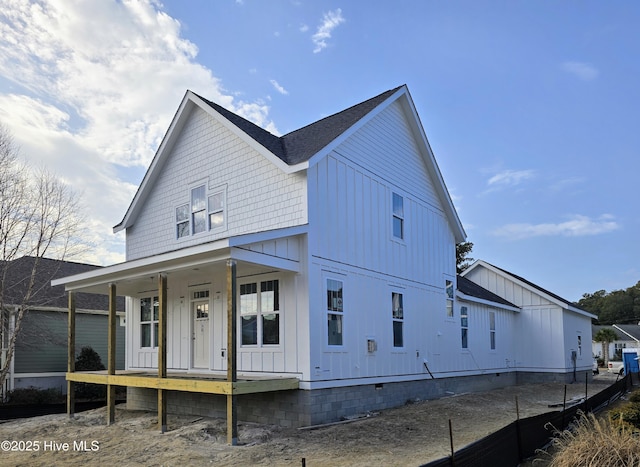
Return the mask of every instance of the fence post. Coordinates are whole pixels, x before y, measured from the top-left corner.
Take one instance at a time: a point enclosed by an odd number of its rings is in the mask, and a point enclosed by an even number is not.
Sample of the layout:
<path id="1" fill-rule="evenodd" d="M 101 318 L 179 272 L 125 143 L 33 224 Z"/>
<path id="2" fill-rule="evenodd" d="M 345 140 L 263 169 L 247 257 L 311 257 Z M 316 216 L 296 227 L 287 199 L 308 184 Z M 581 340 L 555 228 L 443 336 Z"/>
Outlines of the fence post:
<path id="1" fill-rule="evenodd" d="M 521 440 L 520 422 L 519 411 L 519 406 L 518 397 L 516 394 L 515 398 L 516 410 L 516 431 L 518 451 L 518 461 L 521 462 L 523 461 L 522 445 Z"/>
<path id="2" fill-rule="evenodd" d="M 452 466 L 455 467 L 455 460 L 454 445 L 453 441 L 452 422 L 450 418 L 449 420 L 449 430 L 450 442 L 451 458 L 450 456 Z"/>

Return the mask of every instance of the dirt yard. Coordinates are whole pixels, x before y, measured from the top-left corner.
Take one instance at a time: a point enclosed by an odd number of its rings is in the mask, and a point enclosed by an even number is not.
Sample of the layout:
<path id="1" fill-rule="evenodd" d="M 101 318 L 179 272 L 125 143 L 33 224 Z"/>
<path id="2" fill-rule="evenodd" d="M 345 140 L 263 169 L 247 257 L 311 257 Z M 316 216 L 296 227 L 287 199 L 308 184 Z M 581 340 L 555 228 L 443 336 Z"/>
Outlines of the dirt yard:
<path id="1" fill-rule="evenodd" d="M 225 420 L 184 416 L 168 416 L 169 431 L 163 434 L 158 432 L 156 413 L 133 412 L 117 407 L 115 426 L 105 426 L 106 408 L 98 409 L 78 414 L 71 421 L 64 415 L 52 415 L 0 423 L 1 465 L 30 466 L 95 466 L 99 465 L 138 466 L 187 466 L 204 465 L 227 466 L 301 466 L 304 457 L 307 466 L 416 466 L 449 454 L 450 448 L 448 420 L 452 420 L 454 447 L 458 449 L 516 420 L 516 395 L 521 418 L 550 411 L 549 404 L 561 403 L 564 396 L 564 384 L 541 384 L 514 387 L 477 394 L 460 394 L 436 400 L 415 402 L 396 409 L 384 410 L 357 421 L 312 429 L 289 429 L 246 423 L 239 424 L 240 446 L 227 446 Z M 606 375 L 599 375 L 589 384 L 588 393 L 593 396 L 616 379 Z M 584 396 L 584 384 L 567 385 L 567 399 Z"/>

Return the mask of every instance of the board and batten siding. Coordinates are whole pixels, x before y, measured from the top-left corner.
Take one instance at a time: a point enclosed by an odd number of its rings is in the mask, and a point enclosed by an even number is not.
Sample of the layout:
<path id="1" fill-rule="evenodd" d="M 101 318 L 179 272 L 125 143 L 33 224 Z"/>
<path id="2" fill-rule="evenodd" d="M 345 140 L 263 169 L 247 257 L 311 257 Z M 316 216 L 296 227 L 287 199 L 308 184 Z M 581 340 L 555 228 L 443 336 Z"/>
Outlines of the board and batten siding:
<path id="1" fill-rule="evenodd" d="M 126 238 L 127 260 L 132 260 L 215 240 L 250 233 L 301 225 L 307 223 L 306 194 L 306 178 L 304 173 L 286 174 L 215 119 L 200 108 L 194 108 L 164 164 L 134 224 L 128 228 Z M 226 192 L 226 202 L 225 211 L 226 229 L 219 231 L 209 231 L 176 240 L 176 208 L 190 201 L 190 189 L 203 184 L 207 186 L 208 193 L 222 187 Z"/>
<path id="2" fill-rule="evenodd" d="M 412 139 L 403 116 L 398 110 L 400 104 L 394 104 L 357 131 L 333 151 L 308 169 L 309 207 L 310 231 L 309 235 L 310 255 L 379 272 L 395 277 L 437 287 L 444 287 L 443 273 L 455 276 L 455 239 L 442 208 L 434 193 L 433 183 L 428 176 L 424 161 Z M 392 230 L 392 198 L 394 192 L 403 197 L 405 234 L 402 240 L 394 238 Z"/>
<path id="3" fill-rule="evenodd" d="M 223 263 L 211 273 L 193 271 L 186 277 L 168 276 L 167 339 L 167 366 L 169 370 L 186 371 L 191 370 L 201 372 L 226 370 L 227 330 L 226 307 L 227 303 L 226 284 L 226 270 Z M 300 316 L 307 313 L 304 300 L 297 296 L 296 292 L 306 294 L 304 282 L 305 273 L 280 272 L 276 271 L 255 275 L 244 270 L 242 264 L 238 266 L 238 295 L 242 284 L 278 279 L 279 283 L 280 319 L 280 341 L 279 345 L 241 346 L 241 324 L 238 315 L 238 372 L 300 373 L 299 344 L 304 341 L 306 320 Z M 129 323 L 128 340 L 128 369 L 146 369 L 157 368 L 157 348 L 145 348 L 140 346 L 140 298 L 157 296 L 157 292 L 153 288 L 135 297 L 130 297 L 127 306 Z M 193 324 L 191 300 L 194 291 L 209 291 L 209 364 L 207 368 L 194 368 L 192 346 Z M 305 247 L 304 237 L 287 237 L 243 245 L 238 248 L 298 261 L 303 254 L 300 249 Z"/>
<path id="4" fill-rule="evenodd" d="M 14 373 L 34 373 L 67 372 L 67 339 L 68 313 L 64 311 L 53 311 L 31 310 L 23 317 L 22 330 L 16 346 Z M 108 329 L 107 314 L 92 314 L 76 312 L 76 354 L 80 354 L 82 347 L 89 346 L 100 355 L 102 363 L 106 367 L 108 362 L 107 339 Z M 120 319 L 116 320 L 116 369 L 125 369 L 125 327 L 120 325 Z"/>
<path id="5" fill-rule="evenodd" d="M 401 105 L 394 102 L 308 169 L 310 284 L 309 296 L 311 328 L 310 353 L 310 381 L 315 382 L 379 377 L 428 376 L 423 361 L 434 362 L 440 355 L 437 371 L 458 367 L 451 349 L 459 342 L 459 324 L 446 323 L 445 279 L 455 281 L 455 238 Z M 343 281 L 343 346 L 328 346 L 326 279 Z M 403 293 L 403 347 L 393 347 L 392 292 Z M 404 212 L 404 239 L 393 237 L 392 193 L 403 196 Z M 374 340 L 378 350 L 369 352 L 367 340 Z"/>

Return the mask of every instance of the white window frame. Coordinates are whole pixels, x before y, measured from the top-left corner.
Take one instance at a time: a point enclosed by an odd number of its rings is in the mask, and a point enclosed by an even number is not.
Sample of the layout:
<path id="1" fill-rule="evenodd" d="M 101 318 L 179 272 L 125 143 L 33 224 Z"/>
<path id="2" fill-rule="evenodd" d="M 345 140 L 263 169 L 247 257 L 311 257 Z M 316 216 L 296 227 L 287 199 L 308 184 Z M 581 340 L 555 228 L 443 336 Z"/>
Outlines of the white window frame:
<path id="1" fill-rule="evenodd" d="M 191 236 L 190 203 L 183 203 L 175 208 L 176 236 L 178 240 L 182 238 Z M 184 225 L 185 226 L 181 229 L 180 225 Z"/>
<path id="2" fill-rule="evenodd" d="M 391 308 L 392 322 L 392 344 L 394 349 L 402 349 L 405 347 L 404 340 L 404 293 L 397 291 L 391 291 L 391 300 L 392 304 Z M 396 338 L 396 326 L 399 325 L 400 333 L 400 345 L 397 345 Z M 398 297 L 398 303 L 396 303 L 396 297 Z M 397 304 L 400 308 L 397 309 Z"/>
<path id="3" fill-rule="evenodd" d="M 392 192 L 391 198 L 391 202 L 392 224 L 391 226 L 392 238 L 397 241 L 405 241 L 406 237 L 405 223 L 404 204 L 405 197 L 397 192 Z M 400 201 L 400 209 L 396 211 L 396 202 L 395 204 L 396 196 Z M 399 235 L 396 234 L 396 222 L 400 223 L 399 224 L 400 230 Z"/>
<path id="4" fill-rule="evenodd" d="M 468 306 L 460 306 L 460 316 L 461 338 L 461 346 L 462 350 L 469 350 L 469 324 L 468 326 L 469 317 Z"/>
<path id="5" fill-rule="evenodd" d="M 243 281 L 238 287 L 238 300 L 240 313 L 238 319 L 240 342 L 241 347 L 279 347 L 282 343 L 282 297 L 280 288 L 281 280 L 278 278 L 267 278 Z M 243 325 L 244 317 L 251 317 L 255 315 L 256 342 L 244 343 Z M 274 315 L 277 320 L 277 343 L 271 342 L 265 343 L 265 321 L 270 317 Z M 244 309 L 245 304 L 249 306 L 249 302 L 243 302 L 242 295 L 243 288 L 255 285 L 256 290 L 255 305 L 255 310 Z M 263 287 L 270 283 L 275 285 L 275 290 L 263 290 Z M 267 292 L 274 292 L 272 303 L 269 302 Z"/>
<path id="6" fill-rule="evenodd" d="M 489 315 L 489 334 L 490 350 L 496 350 L 497 343 L 496 340 L 496 312 L 490 310 Z"/>
<path id="7" fill-rule="evenodd" d="M 345 281 L 343 277 L 325 276 L 323 280 L 323 289 L 324 287 L 323 297 L 326 320 L 326 334 L 326 343 L 329 348 L 342 348 L 345 344 L 345 312 L 344 299 Z M 339 343 L 332 343 L 330 337 L 331 337 L 332 321 L 338 326 L 340 341 Z M 339 283 L 341 287 L 337 290 L 330 289 L 330 284 Z M 336 292 L 335 296 L 329 294 L 331 292 Z"/>
<path id="8" fill-rule="evenodd" d="M 209 190 L 207 197 L 207 220 L 208 230 L 216 232 L 226 230 L 227 220 L 227 206 L 226 185 Z M 221 197 L 222 207 L 215 206 L 211 207 L 211 199 L 219 195 Z M 222 222 L 218 225 L 214 226 L 212 223 L 212 215 L 222 215 Z"/>
<path id="9" fill-rule="evenodd" d="M 455 284 L 452 278 L 445 278 L 445 308 L 446 318 L 450 320 L 454 320 L 454 304 L 455 288 Z"/>
<path id="10" fill-rule="evenodd" d="M 157 349 L 158 345 L 157 340 L 157 329 L 159 325 L 159 298 L 155 295 L 146 296 L 140 297 L 138 301 L 139 307 L 138 311 L 139 323 L 139 345 L 140 349 Z M 143 301 L 145 301 L 150 299 L 150 319 L 144 321 L 142 315 L 143 307 Z M 143 345 L 142 330 L 144 326 L 149 326 L 149 341 L 150 345 L 148 346 Z M 157 309 L 155 305 L 157 302 Z"/>

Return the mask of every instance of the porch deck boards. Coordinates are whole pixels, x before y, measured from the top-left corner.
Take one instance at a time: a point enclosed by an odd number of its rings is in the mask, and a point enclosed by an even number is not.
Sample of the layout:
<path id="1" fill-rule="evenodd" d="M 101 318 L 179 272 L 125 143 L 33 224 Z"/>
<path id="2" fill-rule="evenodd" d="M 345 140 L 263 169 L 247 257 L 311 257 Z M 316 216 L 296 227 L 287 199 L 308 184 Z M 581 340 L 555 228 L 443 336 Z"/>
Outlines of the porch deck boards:
<path id="1" fill-rule="evenodd" d="M 300 380 L 294 378 L 259 376 L 244 377 L 234 382 L 226 380 L 224 376 L 200 373 L 167 373 L 167 378 L 159 378 L 157 372 L 153 371 L 119 370 L 113 375 L 109 375 L 107 371 L 70 372 L 66 373 L 67 381 L 90 383 L 117 386 L 124 386 L 203 393 L 229 395 L 235 395 L 298 389 Z"/>

